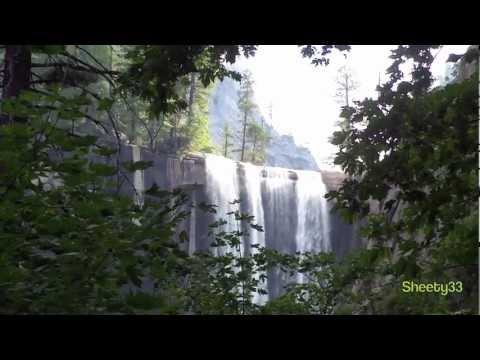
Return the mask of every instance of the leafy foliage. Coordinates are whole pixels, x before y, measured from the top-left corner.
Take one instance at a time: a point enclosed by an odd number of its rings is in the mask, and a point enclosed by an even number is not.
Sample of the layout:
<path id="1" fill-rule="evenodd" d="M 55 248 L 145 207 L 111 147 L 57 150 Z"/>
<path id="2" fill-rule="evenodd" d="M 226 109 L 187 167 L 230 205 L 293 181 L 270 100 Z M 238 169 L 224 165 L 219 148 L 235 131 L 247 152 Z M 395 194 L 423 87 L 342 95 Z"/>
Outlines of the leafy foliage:
<path id="1" fill-rule="evenodd" d="M 142 277 L 154 269 L 168 271 L 183 257 L 172 240 L 178 221 L 187 215 L 178 208 L 186 200 L 184 195 L 177 193 L 170 194 L 169 200 L 177 205 L 171 208 L 168 202 L 149 202 L 143 210 L 138 209 L 131 200 L 105 190 L 110 176 L 116 173 L 116 169 L 105 164 L 89 161 L 87 157 L 97 139 L 88 136 L 78 137 L 56 126 L 44 116 L 44 112 L 30 110 L 28 123 L 16 123 L 0 128 L 0 156 L 2 167 L 0 178 L 0 220 L 1 253 L 0 288 L 0 307 L 2 313 L 93 313 L 114 312 L 131 313 L 139 310 L 136 304 L 124 296 L 128 284 L 141 285 Z M 24 97 L 10 103 L 11 109 L 2 107 L 2 111 L 23 111 Z M 59 148 L 69 154 L 64 159 L 54 155 Z M 52 110 L 51 116 L 61 114 Z"/>
<path id="2" fill-rule="evenodd" d="M 335 201 L 335 208 L 349 221 L 364 218 L 363 236 L 382 254 L 375 261 L 371 274 L 379 274 L 375 279 L 362 279 L 367 292 L 372 290 L 374 280 L 378 283 L 386 276 L 393 276 L 396 283 L 403 279 L 437 279 L 462 281 L 467 285 L 461 300 L 443 301 L 441 297 L 429 298 L 427 304 L 420 301 L 421 296 L 413 304 L 402 294 L 393 294 L 386 287 L 370 301 L 384 307 L 371 309 L 376 312 L 447 312 L 460 306 L 471 313 L 477 310 L 473 305 L 478 299 L 477 281 L 478 255 L 474 243 L 478 237 L 478 102 L 478 75 L 460 83 L 448 85 L 442 88 L 430 89 L 432 79 L 429 68 L 433 60 L 430 50 L 433 46 L 401 46 L 392 52 L 393 65 L 388 70 L 391 79 L 379 88 L 380 94 L 378 100 L 366 99 L 347 110 L 353 124 L 364 123 L 363 127 L 358 126 L 335 133 L 332 142 L 340 148 L 335 160 L 350 176 L 338 191 L 329 192 L 328 198 Z M 413 60 L 412 81 L 405 81 L 400 67 L 408 59 Z M 390 297 L 396 303 L 390 307 L 379 301 Z M 380 204 L 379 214 L 373 211 L 373 200 Z"/>
<path id="3" fill-rule="evenodd" d="M 333 142 L 340 147 L 336 160 L 350 176 L 340 189 L 327 195 L 335 202 L 335 207 L 348 221 L 363 219 L 362 235 L 368 240 L 368 247 L 339 260 L 329 253 L 284 254 L 254 244 L 251 251 L 245 251 L 242 228 L 264 231 L 252 216 L 235 211 L 229 214 L 238 224 L 236 231 L 224 231 L 225 218 L 210 225 L 211 251 L 188 255 L 182 250 L 189 237 L 181 228 L 189 213 L 187 196 L 179 190 L 167 191 L 154 186 L 146 191 L 142 207 L 118 192 L 121 173 L 148 169 L 150 162 L 115 163 L 111 158 L 119 150 L 77 130 L 88 122 L 121 141 L 121 132 L 131 128 L 131 141 L 147 138 L 153 146 L 158 138 L 186 138 L 184 150 L 208 151 L 206 89 L 215 79 L 240 76 L 226 68 L 222 59 L 231 64 L 241 52 L 251 57 L 256 46 L 150 46 L 102 47 L 46 45 L 31 47 L 35 82 L 15 97 L 2 98 L 0 112 L 16 120 L 0 127 L 0 313 L 56 313 L 281 314 L 476 313 L 478 304 L 478 160 L 477 143 L 478 85 L 473 79 L 431 90 L 432 79 L 429 68 L 433 60 L 429 46 L 401 46 L 391 54 L 390 80 L 379 88 L 379 99 L 367 99 L 343 110 L 354 125 L 334 134 Z M 399 291 L 402 281 L 463 281 L 464 292 L 450 297 L 405 294 Z M 254 304 L 254 293 L 264 293 L 268 271 L 275 267 L 292 279 L 281 296 L 262 305 Z M 349 46 L 324 46 L 320 52 L 315 46 L 302 46 L 301 53 L 316 65 L 328 65 L 326 57 L 332 50 L 349 51 Z M 414 61 L 411 81 L 404 80 L 400 66 L 409 59 Z M 245 126 L 245 138 L 259 138 L 258 128 Z M 215 214 L 217 205 L 196 204 L 197 208 Z M 381 211 L 371 211 L 376 200 Z M 248 93 L 244 105 L 248 117 Z M 58 70 L 41 71 L 42 67 Z M 134 121 L 126 115 L 135 114 Z M 95 75 L 88 81 L 86 74 Z"/>
<path id="4" fill-rule="evenodd" d="M 151 113 L 157 115 L 163 112 L 167 113 L 177 111 L 187 106 L 186 102 L 179 98 L 174 89 L 175 85 L 180 78 L 191 73 L 199 73 L 200 79 L 204 86 L 207 86 L 215 80 L 229 76 L 239 80 L 241 75 L 236 72 L 228 70 L 222 62 L 233 63 L 241 50 L 247 58 L 255 53 L 256 47 L 247 45 L 243 46 L 210 46 L 204 45 L 172 46 L 160 45 L 162 46 L 143 45 L 133 47 L 127 51 L 126 58 L 130 61 L 127 70 L 119 80 L 123 84 L 122 88 L 148 102 Z"/>
<path id="5" fill-rule="evenodd" d="M 265 163 L 266 153 L 266 149 L 270 140 L 270 137 L 266 129 L 256 122 L 252 122 L 248 124 L 246 138 L 247 136 L 248 143 L 250 143 L 250 147 L 247 152 L 248 156 L 253 164 L 261 165 Z"/>
<path id="6" fill-rule="evenodd" d="M 301 53 L 303 57 L 312 58 L 311 63 L 316 66 L 320 65 L 327 66 L 330 62 L 327 55 L 329 55 L 332 51 L 332 49 L 336 49 L 336 50 L 341 52 L 350 51 L 351 47 L 348 45 L 323 45 L 320 51 L 317 46 L 311 45 L 300 46 Z"/>

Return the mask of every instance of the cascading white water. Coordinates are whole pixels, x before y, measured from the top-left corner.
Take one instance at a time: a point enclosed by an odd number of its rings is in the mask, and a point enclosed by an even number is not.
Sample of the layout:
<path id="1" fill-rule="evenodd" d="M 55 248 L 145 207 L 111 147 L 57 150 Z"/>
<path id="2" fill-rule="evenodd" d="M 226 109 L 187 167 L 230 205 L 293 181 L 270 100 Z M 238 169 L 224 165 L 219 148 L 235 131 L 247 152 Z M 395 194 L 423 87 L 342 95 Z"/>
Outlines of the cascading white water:
<path id="1" fill-rule="evenodd" d="M 135 191 L 134 200 L 138 206 L 142 207 L 144 203 L 144 170 L 136 170 L 133 175 L 133 179 Z M 141 161 L 141 156 L 140 147 L 132 145 L 132 161 L 134 162 Z"/>
<path id="2" fill-rule="evenodd" d="M 247 192 L 248 202 L 247 200 L 248 207 L 247 212 L 250 216 L 254 216 L 254 223 L 264 227 L 264 213 L 261 194 L 261 185 L 262 179 L 260 167 L 246 163 L 244 164 L 245 178 L 245 185 Z M 250 244 L 253 245 L 257 244 L 265 248 L 265 232 L 257 231 L 256 229 L 250 228 L 249 233 Z M 262 305 L 268 301 L 268 295 L 256 292 L 254 295 L 253 302 L 257 304 Z M 260 280 L 259 287 L 264 290 L 267 290 L 267 286 L 266 281 L 262 282 Z M 252 247 L 252 255 L 259 250 Z M 256 278 L 258 281 L 262 273 L 258 273 Z"/>
<path id="3" fill-rule="evenodd" d="M 207 155 L 205 161 L 206 171 L 207 195 L 211 204 L 218 206 L 216 209 L 216 219 L 223 219 L 227 222 L 222 228 L 225 232 L 240 231 L 238 221 L 236 221 L 233 215 L 227 214 L 238 210 L 238 204 L 231 204 L 240 198 L 237 169 L 237 164 L 230 160 L 220 156 L 214 155 Z M 217 255 L 223 253 L 225 250 L 232 251 L 235 250 L 230 248 L 223 249 L 217 248 Z"/>
<path id="4" fill-rule="evenodd" d="M 264 209 L 266 246 L 285 253 L 293 253 L 295 249 L 296 205 L 295 200 L 295 181 L 291 178 L 287 169 L 272 167 L 264 167 L 262 170 L 262 201 Z M 277 267 L 269 271 L 268 278 L 268 282 L 269 298 L 274 298 L 280 295 L 284 286 L 288 280 L 285 274 L 281 273 Z"/>
<path id="5" fill-rule="evenodd" d="M 272 221 L 269 221 L 275 226 L 270 226 L 270 230 L 278 231 L 281 234 L 285 234 L 287 229 L 283 228 L 283 226 L 289 223 L 295 210 L 292 206 L 294 201 L 295 187 L 295 181 L 290 178 L 289 170 L 283 168 L 269 167 L 265 167 L 262 169 L 263 175 L 263 190 L 264 204 L 265 208 L 264 212 L 268 212 Z"/>
<path id="6" fill-rule="evenodd" d="M 261 172 L 261 168 L 245 162 L 244 166 L 245 174 L 245 185 L 247 190 L 248 202 L 248 211 L 249 215 L 254 216 L 254 222 L 264 227 L 264 214 L 261 195 L 261 183 L 262 179 Z M 265 241 L 264 232 L 256 231 L 255 229 L 251 229 L 249 235 L 251 244 L 258 244 L 261 246 L 265 246 Z"/>
<path id="7" fill-rule="evenodd" d="M 327 191 L 322 178 L 321 173 L 313 171 L 297 171 L 298 178 L 297 183 L 297 208 L 298 218 L 296 238 L 297 247 L 297 251 L 304 252 L 326 252 L 331 251 L 329 216 L 327 200 L 324 197 Z M 301 283 L 305 282 L 304 275 L 299 273 L 296 280 Z"/>
<path id="8" fill-rule="evenodd" d="M 326 252 L 331 250 L 330 237 L 330 229 L 328 215 L 328 206 L 327 201 L 324 197 L 327 191 L 322 179 L 321 173 L 313 171 L 297 171 L 298 178 L 297 183 L 297 194 L 298 214 L 297 233 L 296 238 L 298 251 Z"/>
<path id="9" fill-rule="evenodd" d="M 239 177 L 238 170 L 238 163 L 220 156 L 212 155 L 206 155 L 206 191 L 210 203 L 217 205 L 216 220 L 222 218 L 228 221 L 223 230 L 227 232 L 239 230 L 239 225 L 235 219 L 227 214 L 238 209 L 238 205 L 230 204 L 234 200 L 239 199 L 244 207 L 244 211 L 255 218 L 254 222 L 262 226 L 265 232 L 259 232 L 253 229 L 249 231 L 250 244 L 257 244 L 261 246 L 271 247 L 283 252 L 291 253 L 308 251 L 312 252 L 331 251 L 329 216 L 327 200 L 323 197 L 327 191 L 320 172 L 310 171 L 292 171 L 287 169 L 271 167 L 261 167 L 250 164 L 241 164 L 245 174 Z M 268 280 L 268 286 L 270 290 L 270 296 L 261 295 L 257 293 L 254 297 L 254 302 L 258 304 L 265 303 L 269 297 L 278 296 L 282 291 L 283 285 L 290 280 L 275 270 Z M 304 282 L 303 276 L 297 276 L 297 281 Z M 245 198 L 240 199 L 242 193 Z M 266 289 L 266 283 L 262 288 Z"/>

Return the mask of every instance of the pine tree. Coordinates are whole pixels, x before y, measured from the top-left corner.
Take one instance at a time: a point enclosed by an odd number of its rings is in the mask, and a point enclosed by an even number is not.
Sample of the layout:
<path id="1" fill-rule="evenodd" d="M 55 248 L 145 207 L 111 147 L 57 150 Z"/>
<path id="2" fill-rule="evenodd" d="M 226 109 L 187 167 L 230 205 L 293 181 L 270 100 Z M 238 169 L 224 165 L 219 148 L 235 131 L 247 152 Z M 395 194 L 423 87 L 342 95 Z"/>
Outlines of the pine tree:
<path id="1" fill-rule="evenodd" d="M 252 122 L 248 125 L 247 136 L 248 141 L 251 145 L 250 154 L 251 162 L 255 164 L 261 165 L 265 162 L 266 148 L 269 141 L 269 137 L 267 132 L 264 127 L 256 122 Z"/>
<path id="2" fill-rule="evenodd" d="M 224 157 L 228 157 L 229 151 L 230 148 L 233 144 L 228 141 L 232 139 L 233 135 L 231 131 L 229 121 L 225 121 L 222 133 L 223 140 L 222 138 L 223 148 L 223 153 Z"/>
<path id="3" fill-rule="evenodd" d="M 241 122 L 242 120 L 241 140 L 242 138 L 241 147 L 241 153 L 240 162 L 245 160 L 246 145 L 248 125 L 251 120 L 252 109 L 253 110 L 255 106 L 253 100 L 253 81 L 251 72 L 247 70 L 242 75 L 241 87 L 239 93 L 238 106 L 241 112 L 242 116 Z"/>
<path id="4" fill-rule="evenodd" d="M 337 74 L 336 82 L 337 86 L 337 91 L 335 95 L 342 107 L 346 108 L 350 107 L 351 103 L 351 93 L 358 88 L 359 84 L 356 80 L 352 70 L 346 66 L 343 66 L 338 69 Z M 344 130 L 348 130 L 351 126 L 349 116 L 345 115 L 341 121 L 339 122 L 339 126 Z"/>

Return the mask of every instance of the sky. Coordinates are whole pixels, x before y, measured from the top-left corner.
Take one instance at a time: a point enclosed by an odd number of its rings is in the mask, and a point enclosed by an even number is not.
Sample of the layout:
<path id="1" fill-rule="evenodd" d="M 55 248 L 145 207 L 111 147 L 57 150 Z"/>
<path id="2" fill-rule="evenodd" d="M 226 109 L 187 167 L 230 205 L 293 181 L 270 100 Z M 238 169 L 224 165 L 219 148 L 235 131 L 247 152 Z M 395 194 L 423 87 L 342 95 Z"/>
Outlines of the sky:
<path id="1" fill-rule="evenodd" d="M 339 120 L 339 116 L 341 104 L 335 99 L 336 87 L 335 80 L 338 68 L 345 65 L 352 69 L 359 87 L 352 95 L 352 100 L 362 100 L 366 97 L 376 97 L 375 88 L 380 78 L 383 82 L 388 79 L 385 70 L 391 65 L 390 52 L 397 45 L 354 45 L 346 57 L 337 51 L 331 52 L 329 65 L 315 67 L 309 60 L 301 56 L 298 45 L 260 45 L 255 56 L 247 59 L 241 57 L 236 64 L 240 70 L 249 69 L 253 74 L 255 99 L 262 113 L 279 133 L 292 135 L 297 143 L 310 149 L 320 168 L 330 168 L 326 160 L 336 152 L 336 147 L 330 144 L 328 139 L 336 129 L 335 123 Z M 438 50 L 434 50 L 434 55 L 438 52 L 432 67 L 433 76 L 439 80 L 445 76 L 447 56 L 451 53 L 461 54 L 466 51 L 469 45 L 447 45 Z M 270 121 L 270 106 L 272 117 Z"/>

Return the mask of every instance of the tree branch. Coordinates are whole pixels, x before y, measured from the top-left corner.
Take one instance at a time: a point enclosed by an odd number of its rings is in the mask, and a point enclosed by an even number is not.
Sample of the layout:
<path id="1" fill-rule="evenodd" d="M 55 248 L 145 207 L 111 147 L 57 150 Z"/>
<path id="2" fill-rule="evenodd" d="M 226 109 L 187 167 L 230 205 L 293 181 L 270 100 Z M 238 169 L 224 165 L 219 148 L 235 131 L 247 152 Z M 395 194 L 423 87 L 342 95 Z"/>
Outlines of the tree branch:
<path id="1" fill-rule="evenodd" d="M 116 75 L 120 74 L 120 72 L 114 71 L 109 70 L 102 65 L 98 61 L 93 55 L 89 54 L 104 70 L 100 70 L 97 68 L 87 63 L 67 52 L 61 54 L 73 61 L 81 64 L 92 71 L 103 76 L 112 87 L 114 89 L 115 85 L 110 77 L 106 76 L 109 75 Z M 86 50 L 81 48 L 79 49 L 81 49 L 86 52 Z"/>
<path id="2" fill-rule="evenodd" d="M 32 68 L 56 67 L 64 67 L 69 68 L 73 70 L 88 72 L 94 73 L 102 75 L 109 74 L 119 74 L 119 72 L 110 72 L 112 71 L 107 72 L 102 70 L 100 70 L 92 66 L 86 67 L 69 63 L 67 62 L 55 62 L 53 63 L 33 63 L 31 64 Z"/>
<path id="3" fill-rule="evenodd" d="M 101 127 L 105 132 L 107 134 L 109 133 L 108 129 L 98 120 L 87 114 L 83 113 L 82 114 L 83 116 L 93 122 L 97 125 Z M 50 105 L 36 105 L 33 107 L 39 108 L 43 108 L 56 111 L 59 109 L 55 107 Z M 32 91 L 44 94 L 45 95 L 50 95 L 49 93 L 36 89 L 31 89 Z"/>
<path id="4" fill-rule="evenodd" d="M 90 52 L 83 48 L 78 45 L 75 45 L 75 49 L 76 48 L 82 51 L 98 65 L 107 73 L 112 71 L 113 70 L 109 69 L 106 67 L 91 54 Z"/>

